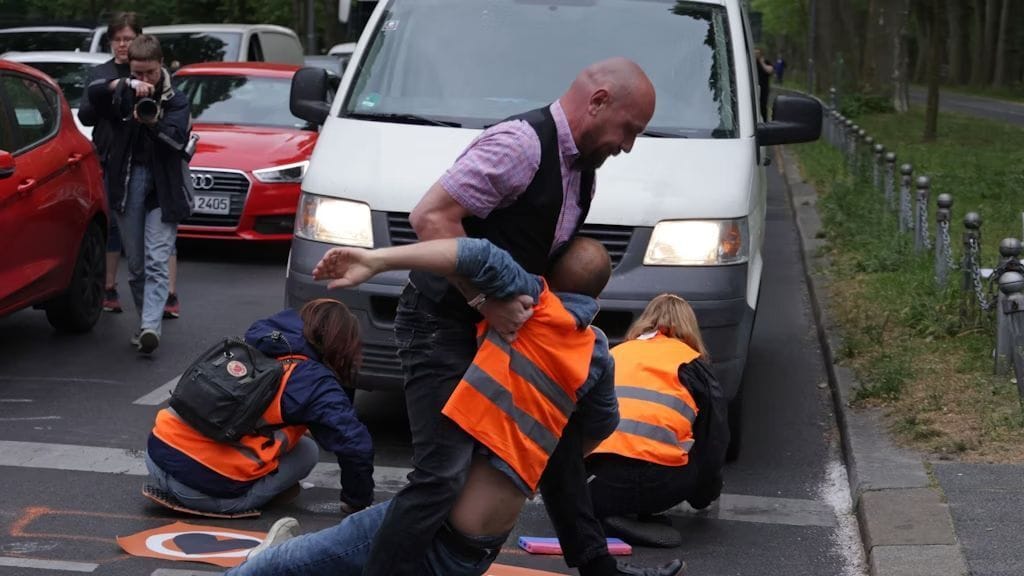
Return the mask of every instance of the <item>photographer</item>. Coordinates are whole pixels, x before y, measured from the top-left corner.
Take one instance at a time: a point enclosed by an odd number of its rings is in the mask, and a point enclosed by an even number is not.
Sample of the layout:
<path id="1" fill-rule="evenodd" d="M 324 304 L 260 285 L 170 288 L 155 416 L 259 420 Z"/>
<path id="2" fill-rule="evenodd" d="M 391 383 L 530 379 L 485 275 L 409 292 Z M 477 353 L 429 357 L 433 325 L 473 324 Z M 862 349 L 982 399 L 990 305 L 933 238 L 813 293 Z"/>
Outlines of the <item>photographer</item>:
<path id="1" fill-rule="evenodd" d="M 141 352 L 150 353 L 159 345 L 164 307 L 169 291 L 169 260 L 176 238 L 177 224 L 190 214 L 190 205 L 183 168 L 184 157 L 182 150 L 188 141 L 190 121 L 189 104 L 186 96 L 172 91 L 169 74 L 162 66 L 162 52 L 158 39 L 142 33 L 128 47 L 130 78 L 100 78 L 89 85 L 88 98 L 97 115 L 110 123 L 111 137 L 105 164 L 111 209 L 119 225 L 128 262 L 132 295 L 141 324 L 131 341 Z"/>

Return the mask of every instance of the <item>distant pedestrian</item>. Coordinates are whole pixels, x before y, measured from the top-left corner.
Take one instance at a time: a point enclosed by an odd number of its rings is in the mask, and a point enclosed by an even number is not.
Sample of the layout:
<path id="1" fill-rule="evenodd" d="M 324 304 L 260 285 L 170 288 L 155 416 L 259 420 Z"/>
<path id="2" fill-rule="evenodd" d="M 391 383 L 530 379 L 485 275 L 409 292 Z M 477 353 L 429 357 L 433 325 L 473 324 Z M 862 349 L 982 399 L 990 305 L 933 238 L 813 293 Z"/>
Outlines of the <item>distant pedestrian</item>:
<path id="1" fill-rule="evenodd" d="M 767 113 L 770 88 L 770 82 L 774 69 L 771 63 L 765 59 L 760 48 L 756 48 L 754 53 L 758 76 L 759 96 L 759 108 L 762 121 L 768 121 L 768 113 Z"/>
<path id="2" fill-rule="evenodd" d="M 781 54 L 779 54 L 776 61 L 774 66 L 776 78 L 777 83 L 782 84 L 784 79 L 784 74 L 787 64 L 785 60 Z"/>
<path id="3" fill-rule="evenodd" d="M 131 78 L 125 78 L 115 71 L 90 83 L 87 97 L 96 114 L 110 126 L 110 137 L 104 160 L 105 176 L 112 214 L 116 217 L 129 266 L 131 291 L 141 325 L 130 341 L 141 351 L 149 354 L 159 346 L 162 321 L 169 294 L 169 262 L 174 249 L 178 223 L 190 214 L 187 185 L 182 168 L 184 158 L 181 152 L 189 138 L 190 118 L 188 98 L 172 89 L 169 73 L 162 66 L 162 52 L 159 42 L 155 37 L 143 34 L 132 40 L 127 49 Z M 144 102 L 152 108 L 152 113 L 139 113 L 146 108 L 135 106 Z"/>

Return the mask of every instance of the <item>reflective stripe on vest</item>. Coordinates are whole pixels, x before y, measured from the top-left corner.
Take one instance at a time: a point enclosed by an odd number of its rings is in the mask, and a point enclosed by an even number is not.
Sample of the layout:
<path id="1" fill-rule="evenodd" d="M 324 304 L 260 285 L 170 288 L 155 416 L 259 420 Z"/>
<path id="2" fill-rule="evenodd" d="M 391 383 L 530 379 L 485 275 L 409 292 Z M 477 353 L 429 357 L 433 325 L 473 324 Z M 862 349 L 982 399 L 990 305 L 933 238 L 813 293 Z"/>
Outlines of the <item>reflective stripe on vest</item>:
<path id="1" fill-rule="evenodd" d="M 308 428 L 304 426 L 284 425 L 280 404 L 283 391 L 299 360 L 307 360 L 304 356 L 295 355 L 279 358 L 287 362 L 276 395 L 258 422 L 261 427 L 277 427 L 268 435 L 247 435 L 234 442 L 222 443 L 207 437 L 190 426 L 170 407 L 160 410 L 157 415 L 153 434 L 162 441 L 218 474 L 236 481 L 245 482 L 256 480 L 276 470 L 280 457 L 294 447 Z"/>
<path id="2" fill-rule="evenodd" d="M 472 364 L 444 407 L 443 413 L 512 468 L 528 487 L 535 490 L 541 475 L 576 405 L 578 389 L 585 383 L 588 376 L 596 336 L 590 328 L 579 329 L 574 318 L 545 284 L 533 314 L 520 330 L 514 344 L 507 343 L 483 322 L 480 327 L 480 347 Z"/>
<path id="3" fill-rule="evenodd" d="M 694 360 L 700 355 L 683 342 L 659 334 L 649 340 L 631 340 L 613 348 L 611 352 L 615 360 L 616 390 L 620 411 L 620 422 L 615 432 L 601 443 L 593 453 L 609 453 L 668 466 L 680 466 L 688 463 L 688 454 L 693 446 L 692 428 L 698 412 L 695 401 L 678 377 L 679 366 Z"/>

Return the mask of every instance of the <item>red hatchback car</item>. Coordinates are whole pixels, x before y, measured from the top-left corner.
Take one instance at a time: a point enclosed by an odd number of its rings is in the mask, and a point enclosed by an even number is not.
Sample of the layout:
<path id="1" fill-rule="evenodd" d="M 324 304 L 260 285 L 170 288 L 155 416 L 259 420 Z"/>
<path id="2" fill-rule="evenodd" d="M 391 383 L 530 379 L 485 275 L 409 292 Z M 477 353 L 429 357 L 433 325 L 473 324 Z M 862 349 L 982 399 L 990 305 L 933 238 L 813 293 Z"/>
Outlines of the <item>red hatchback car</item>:
<path id="1" fill-rule="evenodd" d="M 193 132 L 201 137 L 190 165 L 195 194 L 193 215 L 179 226 L 179 236 L 187 238 L 286 241 L 291 239 L 302 177 L 305 173 L 318 135 L 318 128 L 292 115 L 289 109 L 290 81 L 299 66 L 262 63 L 219 63 L 190 64 L 174 74 L 174 87 L 189 97 L 193 118 Z"/>
<path id="2" fill-rule="evenodd" d="M 0 59 L 0 317 L 31 305 L 45 309 L 48 320 L 56 329 L 74 332 L 89 331 L 101 315 L 105 270 L 105 249 L 108 215 L 99 162 L 92 143 L 81 134 L 74 121 L 69 106 L 56 83 L 34 68 Z"/>

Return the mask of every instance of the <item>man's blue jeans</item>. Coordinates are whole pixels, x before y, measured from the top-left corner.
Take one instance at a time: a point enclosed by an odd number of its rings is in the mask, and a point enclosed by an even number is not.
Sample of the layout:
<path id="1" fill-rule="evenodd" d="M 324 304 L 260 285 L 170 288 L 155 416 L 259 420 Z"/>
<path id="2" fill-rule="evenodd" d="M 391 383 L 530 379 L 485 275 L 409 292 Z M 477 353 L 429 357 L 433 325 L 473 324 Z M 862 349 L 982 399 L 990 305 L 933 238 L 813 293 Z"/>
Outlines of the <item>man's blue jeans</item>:
<path id="1" fill-rule="evenodd" d="M 162 213 L 159 208 L 147 211 L 145 205 L 146 194 L 154 187 L 152 173 L 147 165 L 132 165 L 129 185 L 126 191 L 124 213 L 114 210 L 128 264 L 131 290 L 137 313 L 140 317 L 140 330 L 151 329 L 160 335 L 164 307 L 169 293 L 169 260 L 176 241 L 177 224 L 162 222 Z"/>
<path id="2" fill-rule="evenodd" d="M 310 473 L 318 461 L 319 447 L 313 439 L 303 436 L 292 450 L 281 456 L 277 471 L 256 481 L 244 495 L 234 498 L 218 498 L 205 494 L 178 481 L 154 463 L 147 454 L 145 460 L 150 476 L 150 482 L 162 490 L 171 494 L 189 508 L 207 512 L 231 514 L 261 508 L 278 495 L 294 485 Z"/>
<path id="3" fill-rule="evenodd" d="M 317 532 L 300 536 L 268 549 L 240 566 L 226 572 L 224 576 L 359 576 L 368 557 L 370 546 L 389 508 L 390 500 L 348 516 L 337 525 Z M 467 554 L 454 550 L 436 537 L 428 547 L 426 557 L 421 561 L 418 573 L 424 576 L 482 576 L 496 558 L 508 535 L 473 538 L 462 536 L 463 542 L 471 542 L 479 550 L 479 554 Z"/>

